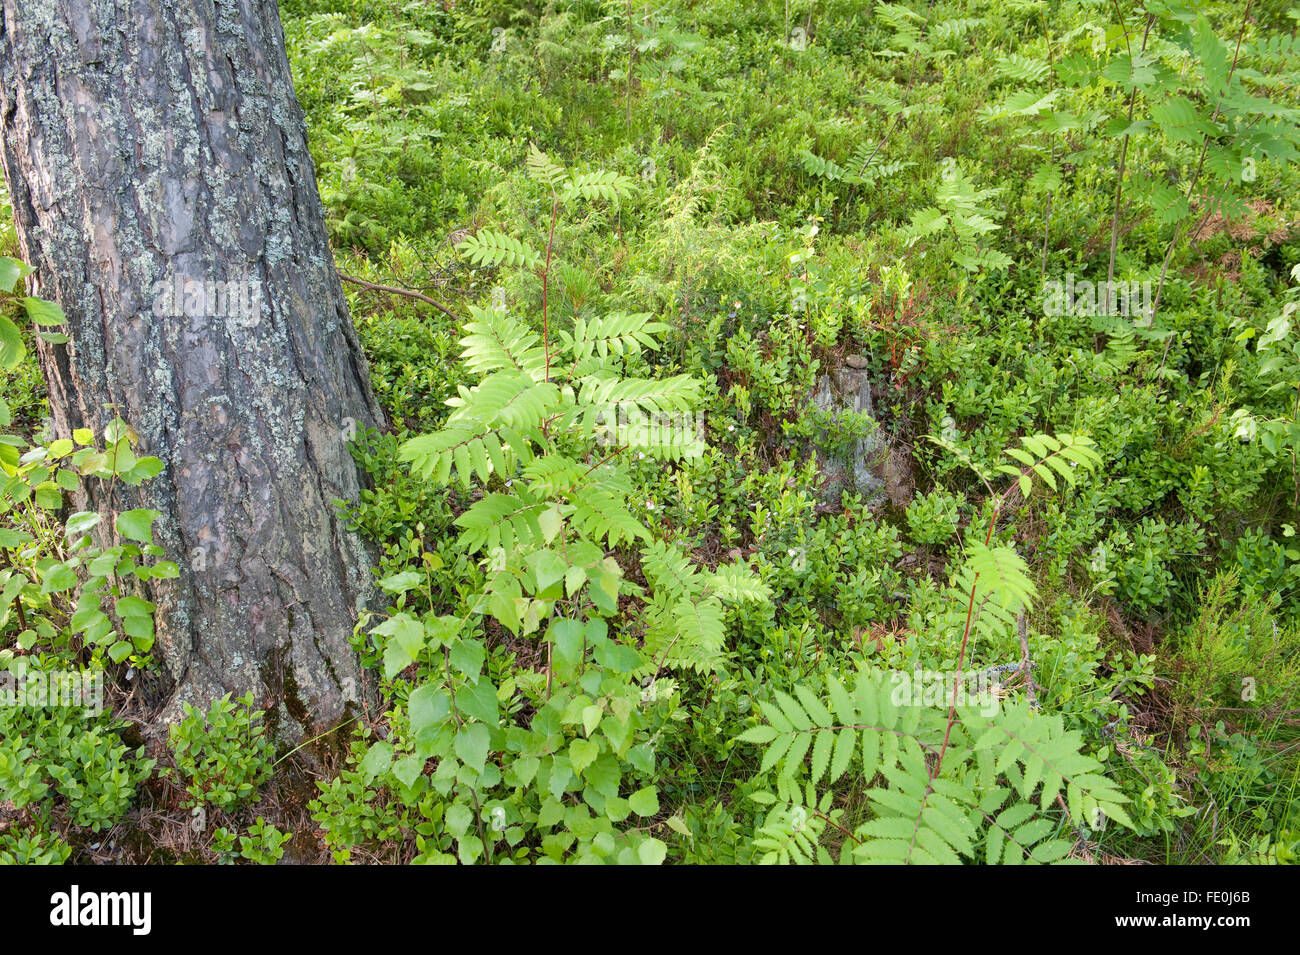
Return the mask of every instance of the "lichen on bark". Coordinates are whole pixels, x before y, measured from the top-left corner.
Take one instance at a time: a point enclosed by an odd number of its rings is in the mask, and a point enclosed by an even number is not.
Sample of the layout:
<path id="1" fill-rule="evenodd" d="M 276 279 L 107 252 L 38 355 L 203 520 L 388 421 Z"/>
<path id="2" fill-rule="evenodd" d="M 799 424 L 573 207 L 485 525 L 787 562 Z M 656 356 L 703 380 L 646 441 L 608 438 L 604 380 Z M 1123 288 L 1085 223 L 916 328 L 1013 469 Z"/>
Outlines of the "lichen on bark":
<path id="1" fill-rule="evenodd" d="M 283 729 L 290 737 L 337 722 L 365 691 L 350 640 L 358 599 L 371 588 L 368 554 L 337 515 L 333 500 L 355 498 L 360 480 L 345 442 L 349 421 L 368 427 L 383 423 L 328 246 L 301 110 L 294 95 L 276 4 L 247 2 L 174 3 L 157 0 L 3 0 L 0 28 L 0 149 L 23 254 L 35 268 L 31 290 L 64 306 L 72 345 L 38 344 L 56 431 L 62 436 L 79 427 L 102 428 L 116 411 L 137 430 L 143 451 L 164 459 L 166 471 L 137 490 L 119 488 L 112 507 L 147 506 L 161 511 L 156 539 L 183 568 L 179 579 L 157 583 L 158 652 L 165 666 L 166 699 L 158 700 L 161 718 L 174 717 L 182 701 L 201 704 L 229 690 L 279 708 L 287 684 L 304 714 Z M 92 490 L 78 505 L 108 511 L 111 504 Z"/>

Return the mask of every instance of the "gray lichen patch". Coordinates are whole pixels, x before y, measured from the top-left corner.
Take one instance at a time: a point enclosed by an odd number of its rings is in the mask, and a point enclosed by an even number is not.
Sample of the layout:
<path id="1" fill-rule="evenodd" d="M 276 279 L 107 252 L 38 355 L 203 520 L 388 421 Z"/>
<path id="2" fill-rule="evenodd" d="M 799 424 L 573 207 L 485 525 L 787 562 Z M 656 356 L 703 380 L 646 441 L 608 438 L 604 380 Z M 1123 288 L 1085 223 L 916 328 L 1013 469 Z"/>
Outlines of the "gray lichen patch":
<path id="1" fill-rule="evenodd" d="M 160 656 L 175 685 L 162 714 L 174 717 L 183 701 L 203 706 L 223 693 L 292 694 L 279 702 L 296 728 L 333 725 L 364 690 L 350 641 L 357 603 L 370 588 L 367 551 L 337 519 L 332 499 L 357 495 L 359 478 L 339 432 L 344 416 L 368 426 L 382 421 L 330 255 L 301 115 L 292 87 L 276 7 L 220 0 L 210 7 L 147 0 L 128 6 L 81 0 L 30 0 L 6 9 L 6 37 L 0 45 L 0 97 L 5 135 L 0 149 L 24 255 L 36 269 L 32 290 L 63 305 L 72 346 L 38 343 L 57 435 L 107 424 L 109 403 L 139 432 L 141 448 L 165 460 L 164 473 L 137 489 L 118 487 L 111 502 L 94 488 L 76 506 L 105 512 L 148 506 L 161 512 L 154 537 L 183 571 L 176 580 L 154 582 Z M 244 315 L 156 307 L 157 285 L 179 278 L 228 291 L 231 281 L 258 282 L 266 297 Z"/>
<path id="2" fill-rule="evenodd" d="M 824 479 L 821 493 L 823 504 L 837 507 L 845 491 L 860 494 L 869 501 L 878 498 L 885 483 L 878 472 L 886 456 L 884 443 L 878 431 L 866 362 L 851 356 L 841 367 L 833 367 L 819 377 L 812 398 L 813 405 L 829 415 L 833 424 L 848 421 L 851 415 L 866 418 L 870 432 L 853 441 L 847 451 L 830 447 L 829 435 L 824 432 L 822 441 L 816 450 L 821 473 Z"/>

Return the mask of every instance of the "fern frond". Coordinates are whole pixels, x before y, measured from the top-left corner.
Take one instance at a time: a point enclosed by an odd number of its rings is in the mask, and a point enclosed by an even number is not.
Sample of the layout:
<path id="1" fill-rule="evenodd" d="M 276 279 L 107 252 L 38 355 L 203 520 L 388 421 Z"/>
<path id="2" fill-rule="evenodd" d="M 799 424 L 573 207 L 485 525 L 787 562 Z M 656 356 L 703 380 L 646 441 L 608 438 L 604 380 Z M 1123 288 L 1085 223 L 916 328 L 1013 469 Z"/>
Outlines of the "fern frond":
<path id="1" fill-rule="evenodd" d="M 652 540 L 641 551 L 641 568 L 656 594 L 680 596 L 696 593 L 699 589 L 696 569 L 689 558 L 677 545 L 659 540 Z"/>
<path id="2" fill-rule="evenodd" d="M 810 175 L 832 181 L 842 181 L 849 175 L 846 169 L 830 160 L 819 157 L 804 148 L 798 154 L 802 167 Z"/>
<path id="3" fill-rule="evenodd" d="M 1095 823 L 1095 810 L 1129 828 L 1134 828 L 1123 806 L 1127 799 L 1114 782 L 1104 775 L 1099 761 L 1082 752 L 1083 740 L 1080 731 L 1065 729 L 1061 715 L 1040 713 L 1023 703 L 1014 702 L 1003 705 L 998 714 L 991 717 L 971 708 L 959 708 L 960 719 L 972 734 L 974 751 L 997 749 L 997 772 L 1009 773 L 1015 764 L 1021 768 L 1010 777 L 1021 799 L 1028 800 L 1036 794 L 1040 806 L 1045 810 L 1063 794 L 1072 820 L 1079 826 Z"/>
<path id="4" fill-rule="evenodd" d="M 1047 76 L 1050 66 L 1045 62 L 1036 58 L 1027 57 L 1019 54 L 1011 54 L 1004 56 L 998 56 L 996 63 L 996 68 L 999 76 L 1024 83 L 1037 83 Z"/>
<path id="5" fill-rule="evenodd" d="M 1059 821 L 1046 816 L 1033 803 L 1016 801 L 1014 789 L 1003 786 L 996 786 L 981 799 L 979 811 L 988 825 L 984 838 L 982 857 L 985 863 L 991 865 L 1049 864 L 1063 861 L 1073 848 L 1073 842 L 1055 837 L 1060 827 Z M 1002 808 L 1009 798 L 1013 805 Z"/>
<path id="6" fill-rule="evenodd" d="M 954 18 L 942 21 L 934 25 L 929 32 L 931 38 L 940 43 L 947 43 L 961 38 L 983 24 L 983 18 L 965 17 L 967 18 Z"/>
<path id="7" fill-rule="evenodd" d="M 459 341 L 463 349 L 462 355 L 469 370 L 480 373 L 513 370 L 527 375 L 535 381 L 542 381 L 546 373 L 546 352 L 540 345 L 540 338 L 520 322 L 512 319 L 500 311 L 470 306 L 471 318 L 465 325 L 466 335 Z"/>
<path id="8" fill-rule="evenodd" d="M 1033 174 L 1026 183 L 1026 189 L 1033 194 L 1053 193 L 1060 189 L 1062 182 L 1062 177 L 1060 169 L 1054 162 L 1044 162 L 1038 166 Z"/>
<path id="9" fill-rule="evenodd" d="M 628 194 L 631 190 L 633 181 L 627 177 L 611 171 L 591 171 L 593 172 L 571 174 L 561 194 L 562 199 L 566 202 L 576 198 L 582 198 L 588 200 L 603 199 L 609 201 L 614 201 Z"/>
<path id="10" fill-rule="evenodd" d="M 842 815 L 842 810 L 832 809 L 833 793 L 826 793 L 818 801 L 810 785 L 805 794 L 794 788 L 788 802 L 774 807 L 767 815 L 754 840 L 754 846 L 763 852 L 758 860 L 760 865 L 829 864 L 831 860 L 827 850 L 819 844 L 828 822 Z"/>
<path id="11" fill-rule="evenodd" d="M 977 540 L 968 543 L 966 554 L 966 565 L 975 576 L 976 599 L 980 601 L 987 599 L 994 601 L 997 606 L 1013 615 L 1028 610 L 1037 594 L 1036 587 L 1028 575 L 1028 566 L 1011 545 L 989 546 Z"/>
<path id="12" fill-rule="evenodd" d="M 464 254 L 472 264 L 485 267 L 507 266 L 532 269 L 540 267 L 542 263 L 541 255 L 519 240 L 499 232 L 483 229 L 460 242 L 456 248 Z"/>
<path id="13" fill-rule="evenodd" d="M 980 119 L 987 121 L 1006 117 L 1023 116 L 1033 117 L 1050 109 L 1059 95 L 1057 91 L 1042 93 L 1031 88 L 1010 93 L 1000 104 L 982 107 L 979 111 Z"/>
<path id="14" fill-rule="evenodd" d="M 545 502 L 525 500 L 518 494 L 492 494 L 483 496 L 455 520 L 455 524 L 463 529 L 458 541 L 468 552 L 489 551 L 499 547 L 508 552 L 517 545 L 529 548 L 545 541 L 539 518 L 550 505 Z"/>
<path id="15" fill-rule="evenodd" d="M 587 476 L 588 469 L 575 460 L 558 453 L 550 453 L 534 460 L 521 469 L 521 475 L 533 490 L 546 497 L 557 498 L 566 496 L 583 483 Z"/>
<path id="16" fill-rule="evenodd" d="M 1114 375 L 1127 371 L 1139 358 L 1134 329 L 1126 322 L 1116 322 L 1114 326 L 1108 330 L 1108 343 L 1103 353 L 1097 357 L 1098 364 Z"/>
<path id="17" fill-rule="evenodd" d="M 1023 468 L 1005 464 L 997 467 L 999 472 L 1016 477 L 1022 494 L 1027 498 L 1032 490 L 1033 476 L 1037 476 L 1053 490 L 1057 489 L 1056 476 L 1061 477 L 1067 485 L 1072 487 L 1077 483 L 1077 470 L 1090 471 L 1101 465 L 1101 458 L 1095 449 L 1095 443 L 1085 436 L 1062 433 L 1057 435 L 1041 434 L 1021 437 L 1022 448 L 1006 448 L 1002 454 L 1022 464 Z"/>
<path id="18" fill-rule="evenodd" d="M 558 388 L 549 382 L 536 382 L 530 377 L 511 370 L 491 374 L 476 388 L 463 390 L 461 396 L 447 402 L 457 408 L 440 431 L 408 440 L 399 449 L 398 460 L 410 463 L 416 472 L 441 484 L 447 483 L 454 465 L 460 483 L 467 487 L 475 474 L 484 481 L 494 472 L 509 476 L 517 461 L 529 462 L 533 457 L 533 444 L 540 441 L 539 427 L 549 407 L 558 397 Z"/>
<path id="19" fill-rule="evenodd" d="M 650 539 L 650 532 L 629 512 L 622 496 L 599 487 L 587 487 L 581 494 L 572 495 L 573 512 L 572 521 L 584 535 L 592 539 L 606 539 L 610 547 L 617 546 L 619 542 Z"/>
<path id="20" fill-rule="evenodd" d="M 932 206 L 912 212 L 910 223 L 902 231 L 908 246 L 915 244 L 918 240 L 948 229 L 948 221 L 943 211 Z"/>
<path id="21" fill-rule="evenodd" d="M 529 175 L 533 180 L 553 188 L 563 183 L 567 175 L 566 170 L 549 158 L 547 154 L 540 151 L 534 143 L 530 143 L 526 163 Z"/>
<path id="22" fill-rule="evenodd" d="M 960 864 L 963 857 L 972 858 L 978 833 L 967 808 L 975 803 L 974 795 L 968 788 L 955 784 L 942 787 L 946 792 L 939 792 L 938 780 L 929 781 L 922 753 L 914 747 L 908 749 L 899 765 L 882 771 L 889 787 L 869 790 L 867 794 L 877 817 L 862 825 L 856 834 L 864 839 L 853 851 L 854 861 L 863 864 Z"/>
<path id="23" fill-rule="evenodd" d="M 559 388 L 552 383 L 534 381 L 531 376 L 508 370 L 491 373 L 472 389 L 462 388 L 458 396 L 447 400 L 447 404 L 455 409 L 448 419 L 448 425 L 458 425 L 471 420 L 494 426 L 523 431 L 539 426 L 550 407 L 559 400 Z"/>
<path id="24" fill-rule="evenodd" d="M 724 659 L 725 629 L 723 604 L 715 597 L 700 598 L 684 596 L 670 602 L 658 600 L 648 618 L 644 644 L 645 657 L 650 661 L 646 666 L 646 673 L 662 668 L 708 673 L 720 669 Z"/>
<path id="25" fill-rule="evenodd" d="M 593 409 L 607 409 L 626 402 L 653 413 L 687 410 L 698 403 L 700 395 L 700 381 L 690 376 L 680 375 L 664 379 L 611 378 L 592 375 L 582 380 L 579 398 L 581 404 Z"/>
<path id="26" fill-rule="evenodd" d="M 970 252 L 959 250 L 953 253 L 953 260 L 967 270 L 972 272 L 1002 270 L 1008 269 L 1013 262 L 1010 256 L 997 250 L 982 248 Z"/>
<path id="27" fill-rule="evenodd" d="M 788 823 L 790 810 L 808 804 L 820 779 L 833 784 L 858 760 L 864 781 L 883 780 L 866 791 L 874 816 L 855 830 L 838 860 L 870 864 L 956 864 L 982 856 L 991 864 L 1050 863 L 1066 860 L 1074 844 L 1057 836 L 1062 824 L 1055 807 L 1061 801 L 1068 803 L 1068 816 L 1078 825 L 1105 817 L 1131 827 L 1119 787 L 1102 773 L 1099 762 L 1083 752 L 1082 734 L 1065 730 L 1062 716 L 1046 716 L 1023 704 L 1006 704 L 994 713 L 959 705 L 941 775 L 933 775 L 930 757 L 947 731 L 942 712 L 906 701 L 899 706 L 884 686 L 884 674 L 864 671 L 852 696 L 834 675 L 827 677 L 825 699 L 796 684 L 793 696 L 775 690 L 772 701 L 760 701 L 759 708 L 767 722 L 744 731 L 738 740 L 765 746 L 760 774 L 779 768 L 775 790 L 786 806 L 769 818 Z M 818 847 L 802 843 L 800 851 L 810 858 Z M 802 783 L 795 778 L 806 762 L 808 772 Z M 767 844 L 774 848 L 780 841 L 769 833 Z"/>
<path id="28" fill-rule="evenodd" d="M 762 761 L 760 773 L 781 765 L 780 777 L 791 778 L 811 750 L 814 756 L 812 782 L 816 783 L 827 768 L 832 770 L 831 783 L 840 777 L 857 754 L 863 777 L 869 779 L 896 762 L 902 742 L 910 738 L 937 740 L 943 729 L 935 723 L 936 712 L 921 707 L 896 705 L 884 684 L 885 674 L 871 671 L 860 672 L 852 697 L 834 675 L 827 677 L 828 706 L 821 703 L 804 687 L 796 686 L 797 699 L 775 690 L 773 702 L 761 701 L 758 706 L 770 725 L 751 728 L 739 737 L 743 741 L 769 744 Z M 925 729 L 918 731 L 925 716 L 929 717 Z"/>
<path id="29" fill-rule="evenodd" d="M 996 645 L 1009 633 L 1013 632 L 1017 615 L 1023 609 L 1023 605 L 1013 600 L 1005 602 L 993 598 L 994 590 L 989 580 L 979 581 L 970 560 L 962 564 L 953 578 L 948 605 L 945 611 L 945 620 L 949 626 L 948 632 L 962 633 L 966 611 L 973 589 L 975 596 L 972 625 L 972 634 L 979 640 Z"/>
<path id="30" fill-rule="evenodd" d="M 573 333 L 560 332 L 561 347 L 577 360 L 589 358 L 593 353 L 603 360 L 611 354 L 617 357 L 640 354 L 642 349 L 657 350 L 660 344 L 654 336 L 670 330 L 667 324 L 655 321 L 650 313 L 614 313 L 589 320 L 579 316 L 575 321 Z"/>
<path id="31" fill-rule="evenodd" d="M 771 588 L 764 582 L 744 563 L 722 564 L 706 577 L 708 590 L 727 603 L 753 602 L 761 602 L 769 600 L 772 595 Z"/>

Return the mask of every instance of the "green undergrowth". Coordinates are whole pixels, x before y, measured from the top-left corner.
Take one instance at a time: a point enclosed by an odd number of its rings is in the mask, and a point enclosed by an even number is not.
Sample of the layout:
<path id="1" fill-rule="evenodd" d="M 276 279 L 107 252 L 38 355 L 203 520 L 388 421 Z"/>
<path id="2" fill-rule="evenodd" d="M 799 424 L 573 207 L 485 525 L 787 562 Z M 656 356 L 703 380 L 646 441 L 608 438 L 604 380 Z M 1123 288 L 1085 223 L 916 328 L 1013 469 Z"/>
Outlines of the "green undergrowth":
<path id="1" fill-rule="evenodd" d="M 343 274 L 416 295 L 344 283 L 390 429 L 360 434 L 353 451 L 371 486 L 344 510 L 375 547 L 377 594 L 357 623 L 355 646 L 382 681 L 380 715 L 348 725 L 350 755 L 309 807 L 322 857 L 338 862 L 506 863 L 1023 862 L 1291 863 L 1300 844 L 1295 700 L 1300 692 L 1300 423 L 1296 9 L 1208 2 L 698 3 L 409 4 L 292 0 L 280 8 L 337 262 Z M 232 807 L 208 806 L 209 859 L 278 860 L 283 820 L 252 818 L 265 767 L 202 755 L 218 744 L 193 724 L 177 790 Z M 59 862 L 67 832 L 126 813 L 122 790 L 79 797 L 71 788 L 0 835 L 0 854 Z M 874 417 L 829 413 L 813 401 L 822 375 L 860 366 L 872 385 Z M 828 465 L 864 443 L 876 445 L 881 495 L 827 485 Z M 15 417 L 44 414 L 29 361 L 4 380 Z M 90 743 L 130 789 L 148 768 L 117 749 L 106 721 Z M 59 785 L 54 744 L 37 781 L 3 786 Z M 1 742 L 0 767 L 32 763 Z"/>

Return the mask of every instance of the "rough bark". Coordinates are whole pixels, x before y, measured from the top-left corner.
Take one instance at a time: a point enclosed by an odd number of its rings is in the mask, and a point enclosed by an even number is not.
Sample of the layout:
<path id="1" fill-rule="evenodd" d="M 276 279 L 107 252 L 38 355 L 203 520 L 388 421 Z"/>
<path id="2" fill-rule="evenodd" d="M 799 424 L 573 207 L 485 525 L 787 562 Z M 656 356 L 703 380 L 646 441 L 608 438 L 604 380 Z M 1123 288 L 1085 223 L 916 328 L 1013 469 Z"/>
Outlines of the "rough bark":
<path id="1" fill-rule="evenodd" d="M 0 91 L 3 161 L 24 256 L 35 268 L 33 293 L 58 301 L 67 314 L 71 346 L 38 344 L 57 435 L 82 426 L 102 430 L 115 409 L 140 435 L 142 452 L 162 457 L 167 469 L 124 502 L 118 487 L 114 507 L 147 506 L 162 511 L 155 538 L 182 567 L 181 577 L 158 585 L 158 647 L 170 678 L 160 715 L 173 718 L 183 700 L 201 704 L 229 690 L 273 702 L 286 739 L 335 723 L 361 694 L 361 672 L 348 640 L 370 580 L 366 552 L 339 520 L 332 500 L 356 498 L 359 479 L 344 440 L 356 428 L 382 421 L 329 249 L 302 113 L 293 90 L 276 3 L 247 0 L 1 0 Z M 109 508 L 91 492 L 90 507 Z"/>

